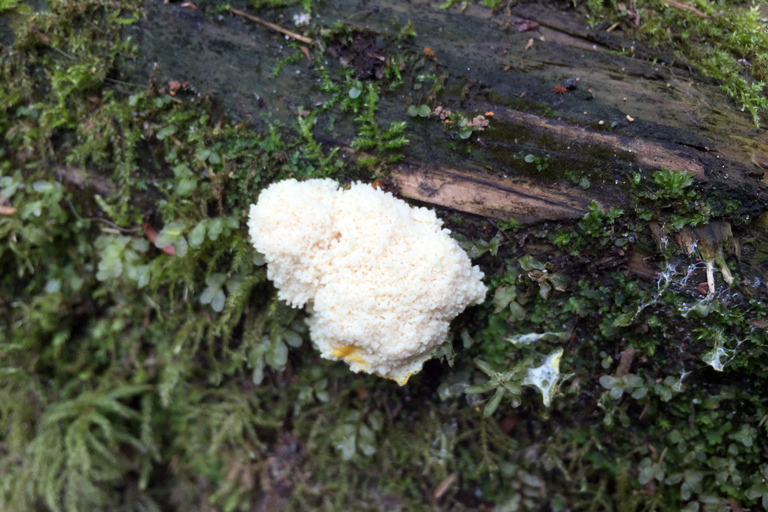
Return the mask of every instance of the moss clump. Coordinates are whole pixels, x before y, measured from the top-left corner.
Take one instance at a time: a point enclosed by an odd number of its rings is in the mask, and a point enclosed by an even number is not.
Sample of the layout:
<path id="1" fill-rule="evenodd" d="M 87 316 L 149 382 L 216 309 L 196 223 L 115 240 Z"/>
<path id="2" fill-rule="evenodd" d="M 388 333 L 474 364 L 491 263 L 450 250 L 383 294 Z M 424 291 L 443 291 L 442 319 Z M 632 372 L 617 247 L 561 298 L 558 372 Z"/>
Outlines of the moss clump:
<path id="1" fill-rule="evenodd" d="M 586 2 L 593 22 L 619 23 L 630 38 L 663 51 L 672 51 L 677 59 L 696 67 L 706 76 L 720 81 L 723 90 L 744 110 L 748 111 L 756 127 L 760 127 L 760 118 L 768 107 L 766 95 L 766 81 L 768 77 L 768 59 L 765 54 L 768 47 L 768 31 L 760 11 L 760 5 L 741 2 L 717 2 L 705 0 L 679 6 L 659 0 L 646 0 L 634 3 L 628 8 L 625 4 L 608 3 L 599 0 Z"/>

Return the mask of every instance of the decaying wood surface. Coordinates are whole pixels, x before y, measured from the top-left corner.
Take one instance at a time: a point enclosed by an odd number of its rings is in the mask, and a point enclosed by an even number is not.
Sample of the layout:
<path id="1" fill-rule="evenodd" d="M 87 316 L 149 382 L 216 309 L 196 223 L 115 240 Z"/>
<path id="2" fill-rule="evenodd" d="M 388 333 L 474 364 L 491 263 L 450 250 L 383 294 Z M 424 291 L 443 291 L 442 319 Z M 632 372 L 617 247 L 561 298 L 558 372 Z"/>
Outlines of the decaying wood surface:
<path id="1" fill-rule="evenodd" d="M 500 178 L 478 172 L 471 172 L 424 164 L 405 162 L 392 171 L 392 179 L 402 196 L 433 204 L 487 217 L 507 219 L 514 218 L 523 224 L 532 223 L 545 219 L 577 219 L 584 216 L 590 201 L 597 198 L 581 190 L 555 183 L 543 185 L 527 178 Z M 605 197 L 605 204 L 616 204 L 615 200 Z"/>
<path id="2" fill-rule="evenodd" d="M 746 113 L 740 112 L 713 81 L 622 36 L 621 27 L 609 33 L 604 26 L 589 27 L 582 15 L 559 4 L 519 3 L 505 13 L 472 6 L 462 12 L 458 7 L 444 11 L 433 8 L 434 1 L 379 1 L 377 11 L 354 1 L 325 2 L 314 15 L 329 26 L 338 20 L 363 31 L 385 34 L 393 31 L 393 16 L 403 24 L 413 20 L 417 37 L 400 45 L 378 38 L 376 52 L 388 56 L 408 50 L 418 53 L 428 46 L 436 55 L 424 57 L 421 66 L 435 65 L 436 74 L 447 74 L 444 90 L 433 103 L 471 115 L 493 112 L 488 129 L 473 136 L 468 152 L 454 150 L 459 137 L 444 133 L 445 126 L 437 120 L 411 119 L 406 159 L 392 169 L 391 178 L 402 196 L 483 216 L 516 219 L 523 223 L 580 218 L 592 199 L 607 205 L 628 205 L 627 182 L 634 173 L 649 175 L 662 168 L 690 171 L 701 186 L 764 210 L 768 201 L 762 177 L 768 165 L 768 132 L 755 129 Z M 311 107 L 325 99 L 307 62 L 299 65 L 299 71 L 272 76 L 276 57 L 286 57 L 285 39 L 224 14 L 218 21 L 156 0 L 146 3 L 147 16 L 135 33 L 148 62 L 158 62 L 164 76 L 191 82 L 199 91 L 214 90 L 233 114 L 254 119 L 267 112 L 275 119 L 291 120 L 299 106 Z M 407 119 L 406 107 L 430 101 L 426 91 L 414 91 L 412 81 L 379 103 L 381 123 Z M 544 171 L 532 170 L 520 156 L 529 154 L 547 156 L 548 168 Z M 574 174 L 588 177 L 591 186 L 585 190 L 568 178 Z M 554 88 L 569 79 L 577 86 L 559 95 Z M 276 14 L 262 11 L 258 15 L 287 25 L 290 19 L 272 19 Z M 540 24 L 534 30 L 520 31 L 516 28 L 532 22 Z M 330 67 L 339 60 L 327 54 Z"/>

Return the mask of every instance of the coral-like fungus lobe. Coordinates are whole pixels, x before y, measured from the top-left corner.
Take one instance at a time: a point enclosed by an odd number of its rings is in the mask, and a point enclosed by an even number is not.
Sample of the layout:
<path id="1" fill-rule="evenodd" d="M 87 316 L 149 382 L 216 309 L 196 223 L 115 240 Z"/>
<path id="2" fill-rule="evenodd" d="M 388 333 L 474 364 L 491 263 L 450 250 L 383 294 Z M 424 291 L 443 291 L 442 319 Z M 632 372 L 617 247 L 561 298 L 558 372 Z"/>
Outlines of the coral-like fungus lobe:
<path id="1" fill-rule="evenodd" d="M 483 302 L 486 293 L 482 272 L 475 267 L 432 211 L 424 208 L 414 208 L 381 189 L 360 182 L 343 191 L 334 180 L 287 180 L 267 187 L 250 211 L 249 230 L 256 249 L 263 254 L 268 265 L 268 277 L 275 282 L 279 298 L 296 307 L 312 304 L 308 322 L 311 338 L 324 358 L 345 360 L 353 370 L 373 373 L 405 383 L 410 375 L 418 372 L 437 347 L 447 338 L 450 321 L 468 306 Z"/>

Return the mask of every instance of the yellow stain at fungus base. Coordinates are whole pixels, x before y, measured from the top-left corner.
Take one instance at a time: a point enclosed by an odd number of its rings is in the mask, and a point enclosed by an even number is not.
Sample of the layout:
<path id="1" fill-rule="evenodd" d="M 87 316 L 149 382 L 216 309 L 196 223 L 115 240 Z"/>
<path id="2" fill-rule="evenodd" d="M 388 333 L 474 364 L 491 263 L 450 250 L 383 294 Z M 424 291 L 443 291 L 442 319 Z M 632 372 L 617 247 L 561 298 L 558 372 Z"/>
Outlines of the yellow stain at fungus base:
<path id="1" fill-rule="evenodd" d="M 405 375 L 406 376 L 386 377 L 394 381 L 399 385 L 402 386 L 406 384 L 413 373 L 410 372 Z"/>
<path id="2" fill-rule="evenodd" d="M 352 361 L 364 365 L 368 365 L 367 361 L 358 355 L 360 348 L 354 345 L 341 345 L 333 348 L 333 356 L 342 359 L 346 361 Z"/>
<path id="3" fill-rule="evenodd" d="M 249 232 L 255 247 L 267 261 L 269 277 L 278 289 L 278 298 L 295 307 L 311 306 L 307 320 L 312 341 L 324 357 L 346 361 L 354 372 L 362 371 L 405 382 L 408 374 L 416 373 L 447 337 L 451 320 L 468 306 L 482 303 L 487 292 L 480 269 L 473 264 L 434 212 L 423 208 L 415 208 L 389 194 L 362 183 L 356 183 L 344 190 L 333 180 L 285 180 L 266 187 L 250 210 Z"/>

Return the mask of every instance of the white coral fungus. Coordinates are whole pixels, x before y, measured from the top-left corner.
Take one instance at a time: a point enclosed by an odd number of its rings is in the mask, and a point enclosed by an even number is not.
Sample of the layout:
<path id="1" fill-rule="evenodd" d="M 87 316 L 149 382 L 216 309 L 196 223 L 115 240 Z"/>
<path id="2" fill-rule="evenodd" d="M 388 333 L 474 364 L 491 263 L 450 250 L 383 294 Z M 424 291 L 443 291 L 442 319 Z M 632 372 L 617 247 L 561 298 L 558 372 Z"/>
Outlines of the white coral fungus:
<path id="1" fill-rule="evenodd" d="M 433 349 L 446 339 L 450 321 L 468 306 L 481 303 L 486 295 L 482 271 L 475 267 L 432 211 L 425 208 L 413 208 L 390 194 L 358 182 L 345 191 L 334 181 L 317 179 L 302 182 L 287 180 L 268 186 L 250 210 L 249 232 L 256 249 L 263 254 L 268 265 L 268 277 L 277 285 L 279 298 L 297 308 L 310 303 L 308 323 L 312 340 L 326 359 L 344 359 L 353 370 L 378 374 L 404 384 L 432 354 Z"/>

